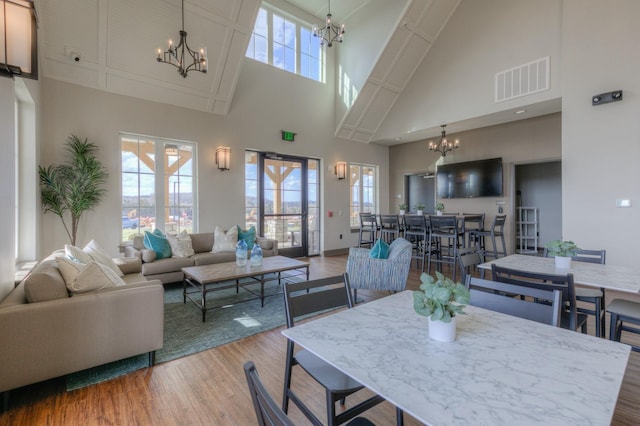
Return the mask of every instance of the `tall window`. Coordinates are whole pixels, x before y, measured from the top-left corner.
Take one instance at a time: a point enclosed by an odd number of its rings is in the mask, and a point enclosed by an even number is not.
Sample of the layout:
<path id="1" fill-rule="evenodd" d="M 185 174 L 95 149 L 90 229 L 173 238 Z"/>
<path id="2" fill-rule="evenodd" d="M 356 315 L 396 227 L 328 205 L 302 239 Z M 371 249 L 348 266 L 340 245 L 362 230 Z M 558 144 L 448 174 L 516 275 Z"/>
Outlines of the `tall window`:
<path id="1" fill-rule="evenodd" d="M 157 228 L 166 233 L 178 233 L 185 229 L 189 232 L 196 231 L 197 194 L 195 184 L 196 145 L 188 142 L 145 137 L 135 135 L 121 134 L 122 176 L 122 223 L 121 227 L 122 241 L 126 241 L 145 230 L 152 231 Z"/>
<path id="2" fill-rule="evenodd" d="M 358 164 L 350 164 L 350 223 L 351 227 L 359 227 L 359 213 L 377 213 L 378 208 L 377 201 L 377 166 L 364 165 Z"/>
<path id="3" fill-rule="evenodd" d="M 287 15 L 283 12 L 263 3 L 258 15 L 246 54 L 247 57 L 266 63 L 287 71 L 301 75 L 307 78 L 322 82 L 324 81 L 324 53 L 320 45 L 320 39 L 313 36 L 310 25 Z"/>

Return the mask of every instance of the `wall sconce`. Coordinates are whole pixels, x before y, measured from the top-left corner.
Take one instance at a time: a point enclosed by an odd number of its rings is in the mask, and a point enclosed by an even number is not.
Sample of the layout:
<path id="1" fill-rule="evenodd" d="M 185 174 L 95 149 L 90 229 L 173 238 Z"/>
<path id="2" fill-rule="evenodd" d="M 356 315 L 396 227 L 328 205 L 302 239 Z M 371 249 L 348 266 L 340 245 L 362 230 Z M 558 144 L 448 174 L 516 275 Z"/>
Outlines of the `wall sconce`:
<path id="1" fill-rule="evenodd" d="M 345 162 L 337 162 L 335 166 L 335 173 L 339 181 L 340 180 L 345 179 L 347 174 L 347 163 Z"/>
<path id="2" fill-rule="evenodd" d="M 216 162 L 218 169 L 223 171 L 230 169 L 230 148 L 228 147 L 221 146 L 216 149 Z"/>
<path id="3" fill-rule="evenodd" d="M 12 77 L 16 75 L 25 78 L 38 79 L 37 59 L 37 25 L 35 8 L 33 1 L 19 0 L 0 0 L 0 41 L 0 75 Z"/>

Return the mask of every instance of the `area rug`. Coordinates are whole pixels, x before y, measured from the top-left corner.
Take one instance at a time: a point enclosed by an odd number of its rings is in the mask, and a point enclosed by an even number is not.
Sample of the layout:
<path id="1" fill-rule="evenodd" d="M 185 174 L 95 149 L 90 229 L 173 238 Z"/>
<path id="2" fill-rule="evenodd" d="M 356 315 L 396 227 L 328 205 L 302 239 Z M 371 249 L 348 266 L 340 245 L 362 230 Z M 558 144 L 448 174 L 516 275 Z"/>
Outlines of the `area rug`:
<path id="1" fill-rule="evenodd" d="M 235 341 L 258 333 L 276 328 L 286 323 L 282 287 L 276 281 L 265 283 L 265 294 L 264 307 L 260 307 L 260 300 L 245 301 L 257 297 L 242 288 L 237 294 L 235 288 L 208 293 L 207 304 L 211 306 L 224 306 L 206 312 L 206 322 L 202 323 L 202 315 L 200 309 L 190 301 L 183 303 L 182 285 L 165 285 L 165 294 L 164 347 L 156 352 L 156 363 L 162 363 Z M 147 367 L 148 355 L 144 354 L 67 375 L 67 391 L 73 390 L 104 381 Z M 247 288 L 259 293 L 260 284 L 250 284 Z"/>

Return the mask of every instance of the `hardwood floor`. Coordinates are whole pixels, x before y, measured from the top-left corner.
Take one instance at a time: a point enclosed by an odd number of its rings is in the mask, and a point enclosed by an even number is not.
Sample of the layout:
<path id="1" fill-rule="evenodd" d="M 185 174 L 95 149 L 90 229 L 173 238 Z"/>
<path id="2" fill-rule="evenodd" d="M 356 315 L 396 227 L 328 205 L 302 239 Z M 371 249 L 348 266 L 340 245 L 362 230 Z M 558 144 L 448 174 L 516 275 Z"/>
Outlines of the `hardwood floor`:
<path id="1" fill-rule="evenodd" d="M 141 370 L 107 382 L 70 392 L 64 391 L 64 379 L 57 379 L 11 391 L 11 408 L 0 416 L 0 425 L 252 425 L 256 422 L 242 367 L 245 361 L 253 359 L 267 388 L 277 401 L 281 400 L 286 341 L 279 328 L 196 354 Z M 613 421 L 613 425 L 637 425 L 640 421 L 640 354 L 632 353 L 620 392 Z M 320 418 L 324 418 L 324 393 L 321 387 L 301 374 L 294 374 L 293 386 L 311 406 Z M 346 256 L 311 258 L 311 278 L 317 278 L 339 274 L 345 271 Z M 364 416 L 380 425 L 395 425 L 395 408 L 386 402 L 366 412 Z M 309 423 L 292 403 L 289 415 L 296 424 L 304 425 Z M 419 272 L 413 265 L 407 289 L 416 289 L 419 284 Z M 385 295 L 385 292 L 371 292 L 359 291 L 358 295 L 368 301 Z M 364 390 L 364 394 L 347 398 L 347 404 L 353 404 L 371 394 Z M 405 414 L 405 425 L 417 425 L 421 423 Z M 593 334 L 594 326 L 593 321 L 589 324 L 589 331 Z"/>

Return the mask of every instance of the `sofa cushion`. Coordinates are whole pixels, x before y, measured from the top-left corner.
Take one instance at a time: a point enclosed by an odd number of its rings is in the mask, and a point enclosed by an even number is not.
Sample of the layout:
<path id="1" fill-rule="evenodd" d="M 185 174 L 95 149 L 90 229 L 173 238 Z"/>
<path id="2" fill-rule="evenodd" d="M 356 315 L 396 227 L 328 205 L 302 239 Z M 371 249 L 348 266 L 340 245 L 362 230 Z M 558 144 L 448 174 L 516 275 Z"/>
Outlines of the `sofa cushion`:
<path id="1" fill-rule="evenodd" d="M 143 263 L 142 268 L 142 272 L 144 276 L 154 275 L 173 272 L 180 271 L 182 267 L 187 267 L 194 266 L 194 262 L 192 258 L 169 258 L 167 259 L 160 259 L 150 263 Z"/>
<path id="2" fill-rule="evenodd" d="M 89 254 L 82 249 L 78 247 L 71 245 L 65 245 L 64 248 L 66 257 L 71 260 L 84 264 L 86 264 L 93 260 Z"/>
<path id="3" fill-rule="evenodd" d="M 108 252 L 101 247 L 95 240 L 91 240 L 82 250 L 89 255 L 93 261 L 97 262 L 108 267 L 118 274 L 121 278 L 124 274 L 112 259 Z M 82 263 L 88 263 L 87 261 Z"/>
<path id="4" fill-rule="evenodd" d="M 205 253 L 196 253 L 192 258 L 194 261 L 195 266 L 209 265 L 209 264 L 229 262 L 235 262 L 235 252 L 230 252 L 212 253 L 209 252 Z"/>
<path id="5" fill-rule="evenodd" d="M 214 233 L 214 243 L 213 247 L 211 251 L 214 253 L 225 252 L 235 252 L 236 245 L 238 241 L 238 230 L 237 226 L 232 226 L 229 230 L 225 232 L 221 227 L 216 226 Z"/>
<path id="6" fill-rule="evenodd" d="M 141 260 L 144 262 L 152 262 L 156 260 L 157 258 L 156 252 L 150 249 L 142 248 L 144 249 L 140 249 L 141 256 Z"/>
<path id="7" fill-rule="evenodd" d="M 247 247 L 250 251 L 252 249 L 255 243 L 256 239 L 256 230 L 254 226 L 252 226 L 248 229 L 246 230 L 242 230 L 238 225 L 238 241 L 243 240 L 244 240 L 247 245 Z"/>
<path id="8" fill-rule="evenodd" d="M 171 247 L 171 251 L 172 257 L 181 258 L 185 258 L 194 255 L 194 250 L 192 246 L 192 242 L 191 238 L 185 229 L 181 233 L 175 236 L 167 235 L 167 239 Z"/>
<path id="9" fill-rule="evenodd" d="M 192 246 L 195 252 L 196 253 L 211 252 L 212 248 L 214 244 L 214 232 L 208 232 L 206 233 L 195 233 L 190 235 L 192 242 Z"/>
<path id="10" fill-rule="evenodd" d="M 122 258 L 117 258 L 113 260 L 117 265 L 124 275 L 122 278 L 129 274 L 136 274 L 141 272 L 141 259 L 138 257 L 126 257 Z"/>
<path id="11" fill-rule="evenodd" d="M 26 277 L 23 284 L 26 299 L 28 303 L 32 303 L 41 302 L 58 299 L 68 298 L 69 294 L 63 278 L 59 271 L 55 259 L 50 261 L 42 262 Z"/>
<path id="12" fill-rule="evenodd" d="M 153 233 L 148 231 L 144 231 L 144 242 L 145 248 L 153 250 L 156 254 L 156 259 L 171 258 L 171 248 L 169 243 L 167 239 L 162 232 L 156 229 Z"/>
<path id="13" fill-rule="evenodd" d="M 257 236 L 256 241 L 256 242 L 260 244 L 260 245 L 264 252 L 264 250 L 273 250 L 274 240 L 258 237 Z"/>
<path id="14" fill-rule="evenodd" d="M 115 271 L 108 267 L 95 261 L 92 261 L 83 267 L 72 281 L 66 283 L 68 289 L 72 296 L 86 292 L 105 289 L 121 285 L 125 285 L 125 283 Z M 66 259 L 59 259 L 62 261 L 66 261 Z"/>

